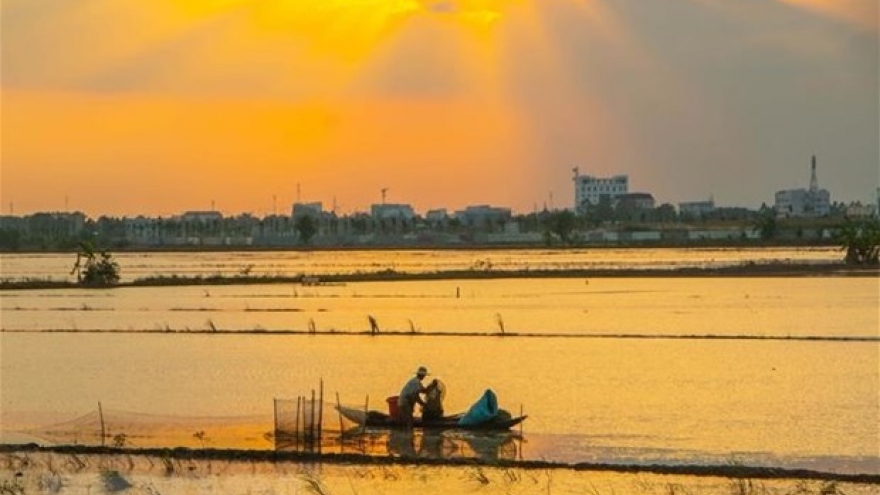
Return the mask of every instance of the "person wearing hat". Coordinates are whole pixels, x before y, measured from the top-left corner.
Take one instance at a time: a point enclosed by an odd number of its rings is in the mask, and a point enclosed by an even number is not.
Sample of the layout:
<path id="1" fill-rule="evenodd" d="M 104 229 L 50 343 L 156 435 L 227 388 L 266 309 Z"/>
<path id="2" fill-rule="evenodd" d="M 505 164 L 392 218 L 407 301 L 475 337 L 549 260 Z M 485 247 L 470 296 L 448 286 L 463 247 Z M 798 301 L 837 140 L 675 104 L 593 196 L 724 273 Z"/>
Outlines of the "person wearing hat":
<path id="1" fill-rule="evenodd" d="M 398 403 L 401 421 L 409 428 L 413 427 L 413 416 L 415 404 L 426 405 L 421 396 L 427 390 L 422 384 L 422 380 L 429 374 L 426 366 L 420 366 L 417 370 L 415 375 L 406 382 L 399 395 Z"/>

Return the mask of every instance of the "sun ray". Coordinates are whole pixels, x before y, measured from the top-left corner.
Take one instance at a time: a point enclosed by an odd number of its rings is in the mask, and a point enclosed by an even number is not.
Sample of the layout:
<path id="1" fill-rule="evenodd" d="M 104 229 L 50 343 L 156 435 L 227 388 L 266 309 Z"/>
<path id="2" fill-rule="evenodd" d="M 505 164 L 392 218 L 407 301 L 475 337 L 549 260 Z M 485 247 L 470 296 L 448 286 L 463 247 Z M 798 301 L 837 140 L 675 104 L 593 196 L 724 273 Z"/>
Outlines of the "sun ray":
<path id="1" fill-rule="evenodd" d="M 875 0 L 778 0 L 786 4 L 795 6 L 867 29 L 876 33 L 880 28 L 880 4 Z"/>

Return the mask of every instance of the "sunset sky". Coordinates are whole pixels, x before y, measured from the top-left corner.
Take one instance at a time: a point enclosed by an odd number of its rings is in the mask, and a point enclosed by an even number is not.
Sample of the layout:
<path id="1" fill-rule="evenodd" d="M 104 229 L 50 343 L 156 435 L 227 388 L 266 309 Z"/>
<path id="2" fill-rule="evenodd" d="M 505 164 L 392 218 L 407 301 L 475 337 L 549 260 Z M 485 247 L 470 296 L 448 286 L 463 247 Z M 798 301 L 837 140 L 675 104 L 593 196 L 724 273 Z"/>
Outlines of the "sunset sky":
<path id="1" fill-rule="evenodd" d="M 344 214 L 367 210 L 387 187 L 387 202 L 412 204 L 420 214 L 431 208 L 489 204 L 527 213 L 536 208 L 572 206 L 572 167 L 591 175 L 629 174 L 631 191 L 651 192 L 659 203 L 715 199 L 717 205 L 756 207 L 772 203 L 775 190 L 808 186 L 810 155 L 818 155 L 820 186 L 830 190 L 833 201 L 872 201 L 880 181 L 880 108 L 878 104 L 878 1 L 867 0 L 1 0 L 2 116 L 0 191 L 3 214 L 71 210 L 91 215 L 171 215 L 214 207 L 225 214 L 288 212 L 294 200 L 317 201 Z"/>

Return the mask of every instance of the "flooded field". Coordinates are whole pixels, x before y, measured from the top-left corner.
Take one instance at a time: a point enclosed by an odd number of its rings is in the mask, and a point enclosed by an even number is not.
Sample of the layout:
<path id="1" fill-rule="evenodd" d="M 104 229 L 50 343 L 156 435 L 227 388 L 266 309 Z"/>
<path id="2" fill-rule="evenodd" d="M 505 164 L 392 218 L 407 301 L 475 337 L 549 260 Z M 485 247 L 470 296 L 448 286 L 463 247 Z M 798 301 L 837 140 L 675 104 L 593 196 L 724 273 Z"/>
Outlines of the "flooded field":
<path id="1" fill-rule="evenodd" d="M 439 446 L 451 452 L 493 450 L 498 458 L 647 465 L 720 465 L 736 463 L 848 473 L 880 473 L 880 405 L 879 280 L 869 277 L 803 277 L 795 278 L 652 278 L 447 280 L 414 282 L 364 282 L 327 286 L 276 285 L 12 291 L 3 291 L 0 343 L 0 421 L 4 438 L 46 438 L 51 426 L 94 416 L 100 401 L 112 432 L 128 434 L 126 446 L 139 447 L 178 445 L 192 447 L 273 449 L 273 400 L 306 395 L 323 381 L 327 402 L 349 405 L 385 410 L 385 397 L 394 395 L 417 366 L 425 365 L 448 386 L 447 411 L 463 411 L 488 388 L 496 392 L 502 408 L 529 416 L 515 439 L 475 444 L 466 437 L 439 438 Z M 419 438 L 415 455 L 429 455 L 433 440 Z M 350 267 L 355 270 L 388 264 L 384 257 Z M 374 316 L 381 330 L 369 335 L 368 316 Z M 375 443 L 391 450 L 394 439 L 381 437 Z M 533 265 L 552 264 L 539 252 Z M 204 265 L 205 259 L 187 260 L 185 264 Z M 337 421 L 329 406 L 327 423 Z"/>

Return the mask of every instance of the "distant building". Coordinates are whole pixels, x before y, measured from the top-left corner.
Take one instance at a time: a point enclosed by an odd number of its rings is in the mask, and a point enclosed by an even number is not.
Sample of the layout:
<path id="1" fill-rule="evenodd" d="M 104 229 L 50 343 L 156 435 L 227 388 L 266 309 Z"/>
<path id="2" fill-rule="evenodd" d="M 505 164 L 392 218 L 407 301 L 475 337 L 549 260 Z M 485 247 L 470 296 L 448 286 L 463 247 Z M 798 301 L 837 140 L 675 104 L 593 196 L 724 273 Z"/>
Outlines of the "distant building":
<path id="1" fill-rule="evenodd" d="M 375 204 L 371 205 L 371 215 L 374 220 L 395 220 L 412 221 L 415 217 L 415 212 L 411 205 L 405 204 L 386 204 Z"/>
<path id="2" fill-rule="evenodd" d="M 470 227 L 479 228 L 494 226 L 504 226 L 512 217 L 511 209 L 486 205 L 479 205 L 475 206 L 468 206 L 463 210 L 455 212 L 455 218 L 459 219 L 463 225 Z"/>
<path id="3" fill-rule="evenodd" d="M 875 203 L 875 211 L 878 216 L 880 216 L 880 188 L 879 186 L 876 190 Z"/>
<path id="4" fill-rule="evenodd" d="M 830 211 L 830 193 L 824 189 L 819 189 L 816 168 L 816 158 L 813 154 L 811 168 L 811 176 L 809 189 L 794 189 L 777 191 L 775 195 L 775 208 L 777 216 L 782 217 L 818 217 L 828 215 Z"/>
<path id="5" fill-rule="evenodd" d="M 182 222 L 191 223 L 201 223 L 206 224 L 212 222 L 218 222 L 223 220 L 223 215 L 217 211 L 187 211 L 179 217 Z"/>
<path id="6" fill-rule="evenodd" d="M 714 199 L 711 199 L 707 201 L 703 201 L 683 202 L 678 204 L 679 214 L 683 216 L 695 218 L 700 218 L 712 213 L 715 209 Z"/>
<path id="7" fill-rule="evenodd" d="M 615 208 L 626 209 L 634 209 L 638 210 L 645 209 L 653 209 L 655 205 L 655 199 L 650 193 L 628 193 L 616 196 L 613 200 L 612 203 Z"/>
<path id="8" fill-rule="evenodd" d="M 853 202 L 845 207 L 845 215 L 850 218 L 868 218 L 874 216 L 876 211 L 875 209 L 875 205 L 869 204 L 863 204 L 860 202 Z"/>
<path id="9" fill-rule="evenodd" d="M 604 196 L 613 201 L 619 196 L 629 194 L 628 175 L 617 175 L 610 177 L 597 177 L 589 175 L 581 175 L 577 167 L 573 169 L 574 175 L 573 179 L 575 190 L 574 194 L 575 202 L 574 206 L 576 210 L 581 210 L 588 205 L 597 205 Z"/>
<path id="10" fill-rule="evenodd" d="M 435 209 L 427 211 L 425 216 L 425 220 L 430 223 L 437 223 L 445 221 L 448 219 L 448 214 L 446 209 L 442 208 L 440 209 Z"/>
<path id="11" fill-rule="evenodd" d="M 292 209 L 292 218 L 295 220 L 302 217 L 308 216 L 317 219 L 321 217 L 323 212 L 323 207 L 321 202 L 312 202 L 308 203 L 294 203 Z"/>
<path id="12" fill-rule="evenodd" d="M 446 209 L 440 208 L 442 209 L 435 209 L 427 211 L 425 215 L 425 221 L 430 227 L 435 228 L 441 228 L 446 226 L 449 220 L 449 216 Z"/>
<path id="13" fill-rule="evenodd" d="M 126 239 L 135 243 L 148 244 L 153 242 L 160 237 L 159 223 L 154 219 L 150 218 L 141 215 L 134 218 L 124 218 L 123 222 L 125 226 L 126 235 Z"/>

